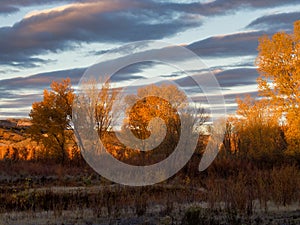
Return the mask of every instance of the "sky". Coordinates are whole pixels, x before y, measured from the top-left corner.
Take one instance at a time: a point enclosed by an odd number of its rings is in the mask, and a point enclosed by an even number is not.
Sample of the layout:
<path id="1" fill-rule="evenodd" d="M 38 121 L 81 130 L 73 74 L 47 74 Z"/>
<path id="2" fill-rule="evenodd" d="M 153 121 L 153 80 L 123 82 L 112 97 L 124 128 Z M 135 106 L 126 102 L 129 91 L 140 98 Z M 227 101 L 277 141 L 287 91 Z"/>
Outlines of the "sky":
<path id="1" fill-rule="evenodd" d="M 256 79 L 258 75 L 255 65 L 255 60 L 257 53 L 258 39 L 263 35 L 271 35 L 279 31 L 292 32 L 293 22 L 300 19 L 300 2 L 296 0 L 197 0 L 81 0 L 1 0 L 0 5 L 0 119 L 11 117 L 28 117 L 33 102 L 42 100 L 43 89 L 48 88 L 53 80 L 59 80 L 70 77 L 73 85 L 77 85 L 87 68 L 100 60 L 105 61 L 108 52 L 122 51 L 128 54 L 133 49 L 125 49 L 132 46 L 131 42 L 152 40 L 164 42 L 171 46 L 183 46 L 192 51 L 197 55 L 217 79 L 221 87 L 226 103 L 228 113 L 234 113 L 236 106 L 235 100 L 237 96 L 241 97 L 246 94 L 257 95 Z M 193 86 L 180 71 L 162 64 L 146 62 L 125 68 L 114 78 L 115 85 L 124 86 L 132 81 L 136 83 L 149 78 L 154 74 L 162 79 L 171 79 L 178 82 L 189 94 L 193 91 Z M 174 65 L 182 61 L 174 56 Z M 194 99 L 201 101 L 194 92 Z"/>

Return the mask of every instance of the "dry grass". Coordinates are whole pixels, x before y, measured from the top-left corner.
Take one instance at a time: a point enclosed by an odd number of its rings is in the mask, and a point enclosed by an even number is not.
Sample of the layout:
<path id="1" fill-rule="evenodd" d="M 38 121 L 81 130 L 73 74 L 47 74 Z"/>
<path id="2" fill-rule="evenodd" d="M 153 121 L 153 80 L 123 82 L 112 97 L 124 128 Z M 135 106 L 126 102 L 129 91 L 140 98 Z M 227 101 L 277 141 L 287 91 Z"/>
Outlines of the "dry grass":
<path id="1" fill-rule="evenodd" d="M 207 195 L 208 199 L 209 207 L 213 209 L 225 209 L 229 212 L 241 213 L 242 214 L 252 215 L 257 208 L 264 209 L 264 211 L 268 211 L 268 203 L 273 202 L 278 207 L 282 205 L 285 206 L 296 203 L 300 204 L 299 190 L 300 184 L 300 172 L 297 166 L 293 165 L 288 165 L 280 167 L 275 167 L 271 170 L 263 170 L 255 168 L 247 169 L 239 171 L 237 174 L 223 178 L 215 174 L 210 174 L 206 181 L 208 193 Z"/>
<path id="2" fill-rule="evenodd" d="M 130 187 L 113 184 L 98 177 L 91 176 L 91 171 L 82 168 L 77 170 L 71 167 L 60 167 L 50 166 L 43 170 L 39 164 L 24 164 L 17 165 L 10 173 L 13 178 L 19 170 L 27 168 L 26 174 L 39 172 L 46 174 L 50 177 L 56 174 L 56 178 L 45 184 L 40 183 L 41 177 L 31 178 L 26 177 L 22 180 L 3 183 L 0 189 L 1 215 L 4 221 L 13 221 L 16 216 L 16 221 L 26 224 L 26 215 L 32 215 L 36 217 L 35 221 L 39 221 L 39 215 L 44 215 L 43 218 L 51 218 L 55 221 L 61 221 L 69 214 L 71 223 L 77 219 L 79 225 L 91 221 L 97 221 L 101 224 L 110 221 L 139 218 L 138 220 L 146 220 L 152 217 L 156 218 L 154 224 L 158 224 L 168 216 L 169 220 L 184 224 L 242 224 L 252 224 L 259 214 L 260 220 L 268 221 L 261 216 L 261 212 L 265 212 L 269 216 L 277 207 L 281 212 L 288 209 L 292 212 L 282 214 L 282 217 L 288 216 L 293 212 L 293 216 L 287 221 L 298 221 L 300 200 L 299 195 L 299 170 L 297 166 L 289 165 L 263 170 L 248 166 L 240 168 L 234 168 L 234 172 L 229 170 L 225 178 L 214 170 L 208 172 L 207 176 L 197 177 L 187 177 L 181 174 L 161 184 L 147 187 Z M 202 202 L 201 207 L 194 210 L 187 210 L 188 206 L 197 205 Z M 187 221 L 200 221 L 204 222 L 190 223 Z M 278 219 L 278 225 L 284 220 Z M 35 218 L 28 216 L 28 220 Z M 34 224 L 43 224 L 42 221 Z M 67 175 L 69 180 L 65 179 Z M 57 185 L 62 187 L 53 187 Z"/>

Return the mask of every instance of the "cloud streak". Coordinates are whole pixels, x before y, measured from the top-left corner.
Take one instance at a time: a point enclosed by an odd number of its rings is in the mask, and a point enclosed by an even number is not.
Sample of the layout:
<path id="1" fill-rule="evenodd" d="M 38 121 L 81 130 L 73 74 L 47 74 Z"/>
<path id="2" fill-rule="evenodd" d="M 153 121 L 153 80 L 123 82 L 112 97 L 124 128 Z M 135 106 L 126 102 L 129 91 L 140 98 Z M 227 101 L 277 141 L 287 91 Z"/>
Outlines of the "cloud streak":
<path id="1" fill-rule="evenodd" d="M 215 36 L 189 44 L 187 47 L 203 58 L 228 57 L 246 56 L 250 56 L 257 55 L 258 40 L 261 36 L 266 35 L 271 35 L 279 31 L 291 32 L 293 28 L 293 23 L 300 18 L 300 12 L 292 12 L 288 13 L 278 13 L 270 15 L 263 16 L 253 20 L 250 24 L 245 27 L 245 30 L 237 33 L 224 35 Z"/>
<path id="2" fill-rule="evenodd" d="M 77 43 L 89 43 L 93 42 L 110 43 L 118 43 L 142 40 L 147 39 L 159 39 L 170 36 L 189 28 L 201 25 L 201 21 L 197 19 L 190 17 L 184 13 L 178 13 L 173 11 L 157 8 L 158 4 L 150 1 L 117 0 L 111 1 L 106 0 L 100 1 L 71 4 L 62 8 L 61 7 L 46 11 L 39 12 L 25 18 L 11 27 L 4 27 L 0 28 L 0 64 L 9 64 L 21 62 L 27 59 L 34 62 L 32 56 L 50 51 L 54 52 L 56 51 L 74 47 Z"/>
<path id="3" fill-rule="evenodd" d="M 256 84 L 256 79 L 258 76 L 258 74 L 255 68 L 238 68 L 236 69 L 232 69 L 215 72 L 214 73 L 219 83 L 222 88 L 233 88 L 237 86 L 247 85 L 251 85 Z M 195 85 L 195 81 L 190 77 L 183 77 L 185 78 L 180 78 L 174 81 L 177 83 L 181 86 L 186 87 L 192 87 Z M 201 74 L 197 75 L 198 74 L 193 75 L 196 77 L 198 76 L 202 76 Z"/>
<path id="4" fill-rule="evenodd" d="M 9 14 L 14 13 L 19 11 L 21 7 L 25 7 L 37 5 L 41 5 L 58 3 L 67 2 L 73 2 L 73 0 L 1 0 L 0 7 L 0 14 Z"/>
<path id="5" fill-rule="evenodd" d="M 176 3 L 160 2 L 153 0 L 104 0 L 100 1 L 92 0 L 84 1 L 78 0 L 76 1 L 66 0 L 69 4 L 51 9 L 33 12 L 11 27 L 4 27 L 0 28 L 0 65 L 23 66 L 30 62 L 32 67 L 46 62 L 37 55 L 73 48 L 81 43 L 90 43 L 94 42 L 107 43 L 122 43 L 141 40 L 158 39 L 169 37 L 191 28 L 201 26 L 205 17 L 220 15 L 229 13 L 239 9 L 260 8 L 266 8 L 284 5 L 297 4 L 298 0 L 290 0 L 284 1 L 276 0 L 272 1 L 272 6 L 268 0 L 257 0 L 253 1 L 219 0 L 207 3 Z M 57 0 L 26 0 L 22 1 L 12 0 L 2 0 L 0 7 L 0 11 L 11 12 L 18 10 L 18 7 L 61 2 Z M 213 38 L 201 43 L 210 45 L 210 42 L 215 42 Z M 228 38 L 224 37 L 223 40 L 228 42 Z M 249 38 L 253 37 L 254 34 L 249 34 Z M 205 51 L 203 48 L 198 51 Z M 208 45 L 206 50 L 210 50 Z M 220 48 L 220 52 L 225 51 Z"/>
<path id="6" fill-rule="evenodd" d="M 258 31 L 251 31 L 249 32 L 242 32 L 228 35 L 218 36 L 211 37 L 206 39 L 195 42 L 187 46 L 187 47 L 203 58 L 220 57 L 246 56 L 257 54 L 258 38 L 266 32 Z"/>
<path id="7" fill-rule="evenodd" d="M 267 30 L 271 32 L 275 32 L 281 30 L 287 31 L 291 31 L 293 28 L 293 23 L 300 18 L 300 12 L 292 12 L 288 13 L 278 13 L 270 15 L 263 16 L 256 19 L 249 24 L 246 28 L 251 29 Z"/>
<path id="8" fill-rule="evenodd" d="M 167 8 L 179 11 L 183 11 L 195 14 L 200 14 L 206 16 L 210 16 L 221 15 L 231 13 L 241 9 L 245 10 L 250 9 L 258 9 L 273 8 L 278 6 L 291 5 L 295 5 L 299 4 L 299 0 L 288 0 L 284 1 L 280 0 L 272 0 L 270 3 L 270 0 L 251 0 L 253 1 L 247 0 L 216 0 L 205 3 L 201 3 L 197 2 L 185 4 L 179 3 L 172 3 L 166 4 Z"/>

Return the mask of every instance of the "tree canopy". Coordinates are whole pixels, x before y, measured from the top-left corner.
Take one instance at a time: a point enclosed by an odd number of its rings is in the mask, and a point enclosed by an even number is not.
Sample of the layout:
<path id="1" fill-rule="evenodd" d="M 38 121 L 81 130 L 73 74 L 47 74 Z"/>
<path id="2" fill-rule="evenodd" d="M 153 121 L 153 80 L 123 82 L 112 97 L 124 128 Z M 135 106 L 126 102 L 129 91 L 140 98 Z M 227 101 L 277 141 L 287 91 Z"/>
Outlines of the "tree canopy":
<path id="1" fill-rule="evenodd" d="M 30 129 L 30 133 L 33 139 L 34 140 L 43 144 L 49 157 L 54 158 L 62 163 L 64 163 L 67 158 L 67 153 L 66 144 L 68 139 L 70 139 L 70 135 L 74 135 L 70 132 L 67 131 L 71 129 L 72 106 L 75 95 L 71 86 L 70 79 L 66 79 L 61 82 L 53 81 L 51 85 L 51 91 L 44 90 L 43 99 L 41 102 L 37 102 L 33 103 L 31 111 L 29 115 L 31 118 L 32 125 Z"/>
<path id="2" fill-rule="evenodd" d="M 256 62 L 260 76 L 257 81 L 258 81 L 259 94 L 270 101 L 274 116 L 276 116 L 278 120 L 284 121 L 285 134 L 289 145 L 289 152 L 292 154 L 300 154 L 300 121 L 299 117 L 300 113 L 300 21 L 296 21 L 294 24 L 294 31 L 290 34 L 283 32 L 279 32 L 273 35 L 272 37 L 264 36 L 260 38 L 258 49 L 259 53 Z"/>
<path id="3" fill-rule="evenodd" d="M 151 137 L 154 143 L 156 140 L 160 140 L 161 144 L 159 146 L 167 155 L 172 152 L 175 148 L 181 135 L 181 129 L 183 125 L 185 130 L 191 130 L 196 129 L 202 125 L 207 119 L 203 107 L 195 110 L 189 110 L 191 106 L 188 103 L 186 94 L 175 85 L 170 85 L 164 84 L 160 86 L 151 85 L 138 89 L 137 94 L 126 96 L 125 101 L 127 105 L 125 122 L 124 120 L 123 132 L 127 133 L 132 132 L 135 136 L 137 138 L 142 141 Z M 149 146 L 143 145 L 142 150 L 149 148 Z"/>

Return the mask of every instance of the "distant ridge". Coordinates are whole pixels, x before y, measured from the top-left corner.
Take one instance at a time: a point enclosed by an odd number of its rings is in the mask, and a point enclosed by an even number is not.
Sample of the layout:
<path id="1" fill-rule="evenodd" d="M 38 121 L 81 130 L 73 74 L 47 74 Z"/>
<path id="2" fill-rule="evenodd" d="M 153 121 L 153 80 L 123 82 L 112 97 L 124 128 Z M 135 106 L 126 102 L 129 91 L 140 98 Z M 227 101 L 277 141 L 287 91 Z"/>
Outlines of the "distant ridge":
<path id="1" fill-rule="evenodd" d="M 12 119 L 0 120 L 0 128 L 5 129 L 11 129 L 16 128 L 14 129 L 23 128 L 29 128 L 32 124 L 30 120 L 25 118 L 23 119 Z"/>

